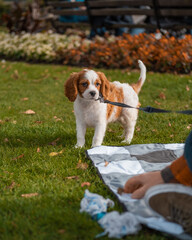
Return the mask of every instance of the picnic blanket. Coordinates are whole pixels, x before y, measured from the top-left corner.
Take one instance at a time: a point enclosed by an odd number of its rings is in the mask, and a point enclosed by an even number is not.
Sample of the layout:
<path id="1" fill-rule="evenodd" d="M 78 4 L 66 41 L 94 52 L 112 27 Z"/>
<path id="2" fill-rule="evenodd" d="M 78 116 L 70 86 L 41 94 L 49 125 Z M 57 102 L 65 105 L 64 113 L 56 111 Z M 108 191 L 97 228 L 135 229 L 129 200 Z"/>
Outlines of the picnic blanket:
<path id="1" fill-rule="evenodd" d="M 142 144 L 119 147 L 111 146 L 102 146 L 93 148 L 86 151 L 88 158 L 92 161 L 93 165 L 97 168 L 99 174 L 103 181 L 115 195 L 119 201 L 124 206 L 125 210 L 130 212 L 134 214 L 139 218 L 140 222 L 148 227 L 174 236 L 180 239 L 192 239 L 189 235 L 184 234 L 183 229 L 180 225 L 166 221 L 163 217 L 161 217 L 153 212 L 146 204 L 144 198 L 139 200 L 135 200 L 131 199 L 130 194 L 125 194 L 119 195 L 117 191 L 119 187 L 123 187 L 126 181 L 133 176 L 143 173 L 151 171 L 160 170 L 169 165 L 174 160 L 182 155 L 184 148 L 184 144 L 174 143 L 176 144 Z"/>

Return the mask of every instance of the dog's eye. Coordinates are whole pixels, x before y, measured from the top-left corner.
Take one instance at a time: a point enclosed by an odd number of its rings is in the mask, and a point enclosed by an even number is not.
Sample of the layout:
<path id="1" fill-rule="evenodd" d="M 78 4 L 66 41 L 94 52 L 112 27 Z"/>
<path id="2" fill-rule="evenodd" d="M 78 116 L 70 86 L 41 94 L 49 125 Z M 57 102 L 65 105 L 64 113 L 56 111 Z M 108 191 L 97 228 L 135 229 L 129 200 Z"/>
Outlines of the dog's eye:
<path id="1" fill-rule="evenodd" d="M 99 83 L 94 84 L 97 86 L 98 86 L 101 84 Z"/>
<path id="2" fill-rule="evenodd" d="M 89 84 L 85 82 L 81 84 L 83 87 L 87 87 L 88 85 Z"/>

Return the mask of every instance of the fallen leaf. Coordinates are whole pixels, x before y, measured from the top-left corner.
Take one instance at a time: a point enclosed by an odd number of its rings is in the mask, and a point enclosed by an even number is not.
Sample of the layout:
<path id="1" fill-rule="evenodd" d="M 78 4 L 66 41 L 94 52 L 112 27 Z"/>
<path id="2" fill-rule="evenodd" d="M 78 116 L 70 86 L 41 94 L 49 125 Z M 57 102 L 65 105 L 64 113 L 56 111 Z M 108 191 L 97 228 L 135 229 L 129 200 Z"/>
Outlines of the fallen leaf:
<path id="1" fill-rule="evenodd" d="M 186 85 L 186 91 L 190 91 L 190 89 L 188 85 Z"/>
<path id="2" fill-rule="evenodd" d="M 13 181 L 10 186 L 6 187 L 9 189 L 13 189 L 14 188 L 16 183 Z"/>
<path id="3" fill-rule="evenodd" d="M 16 140 L 19 142 L 24 143 L 22 140 L 18 139 Z"/>
<path id="4" fill-rule="evenodd" d="M 165 100 L 166 98 L 165 94 L 162 92 L 159 94 L 159 98 Z"/>
<path id="5" fill-rule="evenodd" d="M 92 185 L 88 182 L 83 182 L 81 185 L 81 187 L 88 186 Z"/>
<path id="6" fill-rule="evenodd" d="M 155 100 L 155 104 L 160 105 L 161 105 L 161 103 Z"/>
<path id="7" fill-rule="evenodd" d="M 47 144 L 49 145 L 56 146 L 58 140 L 59 142 L 60 138 L 58 138 L 53 141 Z"/>
<path id="8" fill-rule="evenodd" d="M 169 136 L 172 138 L 175 136 L 172 134 Z"/>
<path id="9" fill-rule="evenodd" d="M 6 138 L 5 137 L 4 142 L 9 142 L 8 138 Z"/>
<path id="10" fill-rule="evenodd" d="M 30 109 L 26 111 L 23 113 L 29 115 L 37 114 L 32 110 Z"/>
<path id="11" fill-rule="evenodd" d="M 4 171 L 4 173 L 12 175 L 14 174 L 7 171 Z"/>
<path id="12" fill-rule="evenodd" d="M 171 123 L 169 121 L 168 126 L 171 127 Z"/>
<path id="13" fill-rule="evenodd" d="M 17 124 L 17 121 L 15 120 L 12 121 L 13 124 Z"/>
<path id="14" fill-rule="evenodd" d="M 38 196 L 40 194 L 36 193 L 30 193 L 28 194 L 22 194 L 21 197 L 28 198 L 35 197 L 33 196 Z"/>
<path id="15" fill-rule="evenodd" d="M 40 148 L 38 146 L 37 151 L 37 152 L 41 152 Z"/>
<path id="16" fill-rule="evenodd" d="M 61 152 L 52 152 L 48 155 L 52 157 L 55 156 L 62 154 L 64 151 L 64 150 L 59 151 Z"/>
<path id="17" fill-rule="evenodd" d="M 105 166 L 104 164 L 105 167 L 108 166 L 109 162 L 107 161 L 105 161 Z"/>
<path id="18" fill-rule="evenodd" d="M 57 156 L 59 154 L 56 152 L 52 152 L 48 155 L 52 157 L 54 156 Z"/>
<path id="19" fill-rule="evenodd" d="M 124 191 L 124 189 L 122 188 L 118 188 L 118 191 L 117 191 L 119 195 L 123 195 L 122 194 Z"/>
<path id="20" fill-rule="evenodd" d="M 12 159 L 12 160 L 16 160 L 24 157 L 24 154 L 21 154 L 21 155 L 17 157 Z"/>
<path id="21" fill-rule="evenodd" d="M 19 77 L 19 75 L 18 70 L 15 70 L 12 76 L 16 81 Z"/>
<path id="22" fill-rule="evenodd" d="M 86 163 L 82 163 L 80 159 L 77 165 L 78 170 L 79 169 L 86 170 L 88 168 L 88 164 Z"/>
<path id="23" fill-rule="evenodd" d="M 64 234 L 65 232 L 65 230 L 63 229 L 59 229 L 58 232 L 60 234 Z"/>
<path id="24" fill-rule="evenodd" d="M 113 129 L 109 128 L 108 127 L 108 132 L 115 133 L 115 131 Z"/>
<path id="25" fill-rule="evenodd" d="M 140 127 L 137 126 L 136 128 L 137 129 L 135 130 L 139 132 L 141 130 Z"/>
<path id="26" fill-rule="evenodd" d="M 28 101 L 30 99 L 26 97 L 25 98 L 21 98 L 22 101 Z"/>
<path id="27" fill-rule="evenodd" d="M 68 177 L 64 177 L 67 179 L 76 179 L 76 180 L 80 178 L 77 176 L 70 176 Z"/>
<path id="28" fill-rule="evenodd" d="M 19 226 L 14 222 L 12 221 L 11 223 L 13 227 L 17 228 Z"/>
<path id="29" fill-rule="evenodd" d="M 56 116 L 54 116 L 54 118 L 56 122 L 60 121 L 65 122 L 60 118 L 59 118 Z"/>
<path id="30" fill-rule="evenodd" d="M 152 129 L 153 132 L 157 132 L 157 130 L 156 129 Z"/>

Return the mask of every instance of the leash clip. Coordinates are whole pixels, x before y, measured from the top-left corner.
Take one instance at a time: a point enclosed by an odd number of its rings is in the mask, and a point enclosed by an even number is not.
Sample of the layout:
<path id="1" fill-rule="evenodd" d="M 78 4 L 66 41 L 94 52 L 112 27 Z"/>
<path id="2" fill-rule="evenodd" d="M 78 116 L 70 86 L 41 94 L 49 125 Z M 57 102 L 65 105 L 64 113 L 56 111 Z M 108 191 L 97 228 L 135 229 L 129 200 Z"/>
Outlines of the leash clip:
<path id="1" fill-rule="evenodd" d="M 100 103 L 105 103 L 105 101 L 101 93 L 100 91 L 98 99 L 94 100 L 96 101 L 100 101 Z"/>
<path id="2" fill-rule="evenodd" d="M 145 109 L 145 112 L 152 113 L 153 112 L 153 108 L 149 106 L 148 105 Z"/>

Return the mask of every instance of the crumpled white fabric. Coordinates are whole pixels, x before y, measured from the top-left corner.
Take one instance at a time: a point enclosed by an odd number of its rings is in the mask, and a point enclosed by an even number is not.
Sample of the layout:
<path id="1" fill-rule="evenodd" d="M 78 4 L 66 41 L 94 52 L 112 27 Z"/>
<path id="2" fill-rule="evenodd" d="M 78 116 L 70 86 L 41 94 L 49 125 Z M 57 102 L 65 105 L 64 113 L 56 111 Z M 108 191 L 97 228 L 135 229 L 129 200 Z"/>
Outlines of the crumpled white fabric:
<path id="1" fill-rule="evenodd" d="M 102 196 L 94 193 L 88 192 L 90 191 L 86 189 L 85 192 L 84 197 L 81 201 L 80 205 L 81 207 L 80 212 L 86 212 L 92 216 L 94 216 L 100 213 L 107 212 L 107 208 L 110 207 L 114 207 L 114 202 L 112 200 L 103 198 Z"/>
<path id="2" fill-rule="evenodd" d="M 131 234 L 135 234 L 141 229 L 141 225 L 140 224 L 136 217 L 131 213 L 129 212 L 127 212 L 120 214 L 116 211 L 113 211 L 108 213 L 104 216 L 98 222 L 101 226 L 101 227 L 105 229 L 105 233 L 107 234 L 108 232 L 108 237 L 111 238 L 121 238 L 126 235 Z"/>
<path id="3" fill-rule="evenodd" d="M 97 236 L 98 237 L 108 234 L 109 238 L 120 238 L 123 236 L 130 234 L 135 234 L 141 229 L 141 225 L 137 219 L 132 213 L 128 212 L 120 214 L 116 211 L 111 212 L 107 213 L 107 208 L 110 207 L 114 207 L 114 203 L 112 200 L 103 198 L 102 196 L 94 193 L 89 192 L 86 188 L 85 192 L 84 197 L 81 201 L 80 205 L 81 207 L 80 212 L 85 212 L 87 213 L 99 221 L 98 222 L 100 225 L 105 231 Z M 106 213 L 106 214 L 102 214 L 102 213 Z M 95 216 L 99 216 L 97 217 L 95 218 Z"/>

